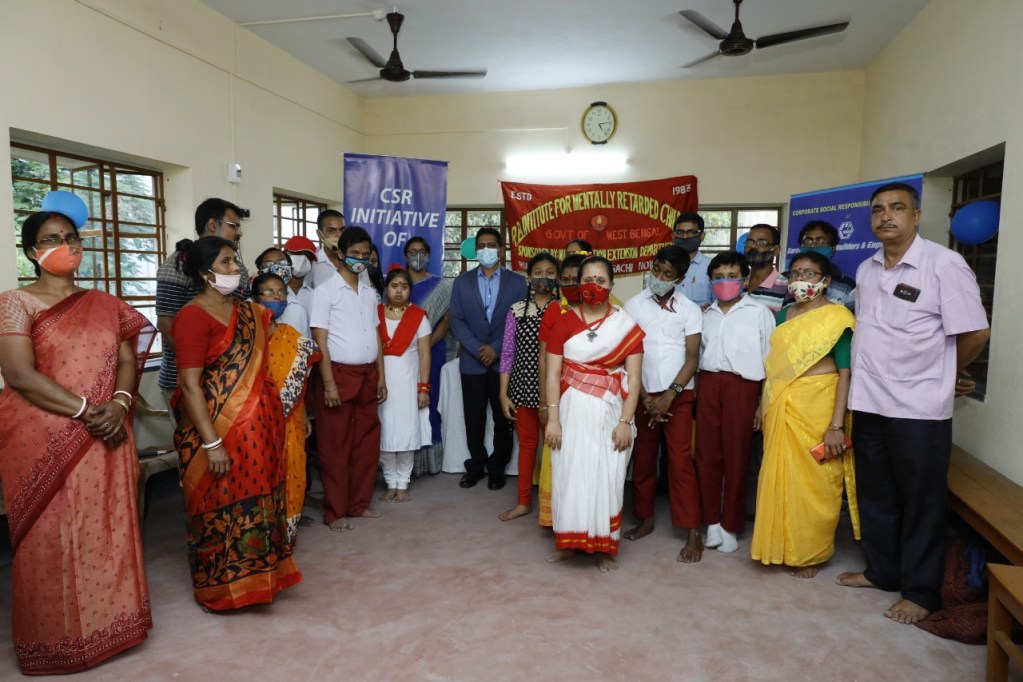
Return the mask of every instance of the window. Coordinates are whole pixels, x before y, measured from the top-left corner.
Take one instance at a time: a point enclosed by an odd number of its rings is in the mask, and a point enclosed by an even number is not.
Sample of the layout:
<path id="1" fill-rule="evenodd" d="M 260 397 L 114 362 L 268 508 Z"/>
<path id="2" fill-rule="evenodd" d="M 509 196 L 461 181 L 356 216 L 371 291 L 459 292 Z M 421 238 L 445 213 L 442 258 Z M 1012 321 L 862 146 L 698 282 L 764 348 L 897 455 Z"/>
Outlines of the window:
<path id="1" fill-rule="evenodd" d="M 464 240 L 475 235 L 478 228 L 486 226 L 499 228 L 505 248 L 502 266 L 510 267 L 510 234 L 506 221 L 504 208 L 459 208 L 461 209 L 447 209 L 445 219 L 444 256 L 444 277 L 453 278 L 468 270 L 477 261 L 464 258 L 461 252 L 461 245 Z"/>
<path id="2" fill-rule="evenodd" d="M 293 236 L 304 236 L 312 239 L 316 239 L 317 219 L 320 213 L 328 208 L 327 204 L 275 193 L 273 197 L 274 201 L 273 209 L 274 231 L 275 243 L 280 247 Z"/>
<path id="3" fill-rule="evenodd" d="M 767 224 L 780 228 L 781 214 L 781 207 L 759 207 L 735 208 L 710 206 L 712 207 L 701 207 L 698 211 L 705 221 L 705 238 L 700 247 L 700 251 L 713 255 L 720 252 L 735 249 L 738 239 L 749 232 L 749 228 L 758 224 Z M 785 248 L 783 243 L 780 253 L 784 254 Z"/>
<path id="4" fill-rule="evenodd" d="M 16 258 L 19 286 L 35 279 L 33 263 L 25 257 L 20 240 L 21 227 L 27 216 L 40 209 L 43 197 L 52 190 L 71 191 L 83 199 L 88 207 L 90 219 L 80 230 L 84 254 L 77 281 L 80 286 L 105 291 L 133 305 L 155 325 L 156 272 L 165 251 L 165 210 L 162 172 L 18 143 L 11 143 L 11 167 L 13 183 Z M 152 351 L 158 353 L 160 340 L 158 336 Z"/>
<path id="5" fill-rule="evenodd" d="M 957 211 L 967 204 L 982 200 L 1001 200 L 1004 161 L 999 161 L 964 173 L 955 177 L 953 181 L 953 199 L 950 215 L 954 216 Z M 959 243 L 950 233 L 950 247 L 962 255 L 975 274 L 980 290 L 980 296 L 990 324 L 992 317 L 994 294 L 995 270 L 998 241 L 998 235 L 979 245 L 967 245 Z M 985 398 L 988 373 L 989 345 L 986 345 L 973 363 L 966 368 L 976 381 L 976 390 L 970 395 L 981 400 Z"/>

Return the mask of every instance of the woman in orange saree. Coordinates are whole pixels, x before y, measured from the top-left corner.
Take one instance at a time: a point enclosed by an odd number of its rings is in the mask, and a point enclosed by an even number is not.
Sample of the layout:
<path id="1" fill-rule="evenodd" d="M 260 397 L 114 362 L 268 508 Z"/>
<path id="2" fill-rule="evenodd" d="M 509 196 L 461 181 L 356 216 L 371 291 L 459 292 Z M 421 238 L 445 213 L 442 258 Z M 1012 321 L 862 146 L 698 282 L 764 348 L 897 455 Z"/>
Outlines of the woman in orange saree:
<path id="1" fill-rule="evenodd" d="M 12 631 L 19 665 L 24 674 L 70 673 L 89 668 L 145 640 L 152 623 L 137 513 L 137 456 L 130 428 L 130 407 L 155 329 L 130 306 L 105 293 L 74 287 L 74 272 L 81 260 L 81 241 L 73 222 L 63 214 L 44 212 L 31 215 L 23 226 L 22 241 L 26 256 L 37 263 L 38 281 L 0 295 L 0 367 L 6 384 L 0 397 L 0 468 L 15 553 L 12 569 Z"/>
<path id="2" fill-rule="evenodd" d="M 267 340 L 272 314 L 260 305 L 234 300 L 230 294 L 237 286 L 240 272 L 232 242 L 208 236 L 193 243 L 186 256 L 185 271 L 203 290 L 176 315 L 172 327 L 181 386 L 171 401 L 178 422 L 174 440 L 179 453 L 187 513 L 187 545 L 195 599 L 206 611 L 221 611 L 272 601 L 276 593 L 302 580 L 291 554 L 284 508 L 283 415 L 278 392 L 266 369 Z"/>
<path id="3" fill-rule="evenodd" d="M 278 390 L 285 422 L 283 461 L 285 473 L 285 516 L 288 530 L 287 542 L 294 547 L 301 518 L 306 488 L 306 440 L 311 432 L 311 424 L 306 412 L 304 398 L 311 367 L 323 357 L 314 342 L 290 325 L 278 322 L 288 304 L 286 297 L 287 286 L 281 278 L 265 272 L 252 281 L 253 299 L 267 307 L 277 322 L 270 337 L 267 352 L 267 367 L 271 378 Z"/>

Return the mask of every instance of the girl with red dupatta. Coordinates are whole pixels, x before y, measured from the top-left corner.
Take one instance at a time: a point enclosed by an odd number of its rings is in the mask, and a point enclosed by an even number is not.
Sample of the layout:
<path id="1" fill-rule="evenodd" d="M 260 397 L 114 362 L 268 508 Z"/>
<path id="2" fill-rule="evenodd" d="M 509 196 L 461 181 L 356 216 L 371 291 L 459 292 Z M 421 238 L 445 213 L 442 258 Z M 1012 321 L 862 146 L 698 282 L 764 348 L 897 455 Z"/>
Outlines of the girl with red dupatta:
<path id="1" fill-rule="evenodd" d="M 394 265 L 387 275 L 384 290 L 386 303 L 378 306 L 379 323 L 377 327 L 384 355 L 384 372 L 388 398 L 378 407 L 381 426 L 380 461 L 388 491 L 379 499 L 383 501 L 406 502 L 412 500 L 407 491 L 413 468 L 415 451 L 432 443 L 432 431 L 429 414 L 430 392 L 430 342 L 432 330 L 425 311 L 410 302 L 412 282 L 409 272 Z"/>
<path id="2" fill-rule="evenodd" d="M 276 592 L 302 581 L 288 541 L 285 506 L 284 421 L 279 394 L 267 370 L 267 342 L 272 322 L 270 311 L 249 301 L 237 301 L 230 295 L 239 284 L 240 272 L 233 243 L 215 236 L 197 240 L 188 251 L 183 270 L 202 291 L 175 316 L 172 329 L 181 386 L 171 400 L 178 424 L 175 433 L 188 515 L 187 546 L 196 601 L 207 611 L 222 611 L 272 601 Z"/>
<path id="3" fill-rule="evenodd" d="M 556 551 L 547 557 L 550 563 L 565 560 L 582 553 L 597 555 L 601 572 L 615 571 L 621 527 L 625 477 L 636 432 L 634 420 L 639 398 L 644 333 L 628 314 L 609 303 L 613 277 L 613 264 L 600 256 L 590 256 L 580 265 L 580 291 L 583 304 L 559 318 L 547 344 L 546 381 L 548 420 L 544 441 L 550 446 L 553 474 L 552 507 Z"/>
<path id="4" fill-rule="evenodd" d="M 78 218 L 77 222 L 62 212 L 45 211 L 33 214 L 24 223 L 21 236 L 24 253 L 34 263 L 38 279 L 25 287 L 0 294 L 0 370 L 6 383 L 0 398 L 0 468 L 15 554 L 12 569 L 12 630 L 18 662 L 24 674 L 66 674 L 89 668 L 145 640 L 152 623 L 137 512 L 137 455 L 131 431 L 131 407 L 155 328 L 132 307 L 105 293 L 75 287 L 74 274 L 82 261 L 82 241 L 76 228 L 88 219 L 84 202 L 66 192 L 55 192 L 44 198 L 44 207 L 54 195 L 65 195 L 56 205 Z"/>

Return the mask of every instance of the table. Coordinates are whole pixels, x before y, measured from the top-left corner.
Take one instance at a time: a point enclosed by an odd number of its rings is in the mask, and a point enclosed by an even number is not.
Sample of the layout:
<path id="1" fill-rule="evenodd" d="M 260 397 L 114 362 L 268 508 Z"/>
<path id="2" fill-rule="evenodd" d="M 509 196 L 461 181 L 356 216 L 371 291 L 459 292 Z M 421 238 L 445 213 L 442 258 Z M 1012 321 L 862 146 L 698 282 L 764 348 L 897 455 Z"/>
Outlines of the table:
<path id="1" fill-rule="evenodd" d="M 459 362 L 457 358 L 446 363 L 441 370 L 440 388 L 438 406 L 442 421 L 441 427 L 444 450 L 442 469 L 445 473 L 465 473 L 464 461 L 470 457 L 467 445 L 459 367 Z M 517 434 L 513 438 L 512 456 L 505 470 L 506 475 L 516 476 L 518 472 L 518 454 L 519 448 Z M 488 405 L 487 414 L 487 424 L 484 443 L 489 453 L 493 451 L 493 418 Z"/>
<path id="2" fill-rule="evenodd" d="M 1014 622 L 1023 623 L 1023 567 L 994 564 L 988 564 L 989 574 L 989 603 L 987 649 L 987 680 L 1002 682 L 1008 679 L 1008 664 L 1010 659 L 1016 667 L 1023 671 L 1023 651 L 1013 643 L 1011 638 Z"/>

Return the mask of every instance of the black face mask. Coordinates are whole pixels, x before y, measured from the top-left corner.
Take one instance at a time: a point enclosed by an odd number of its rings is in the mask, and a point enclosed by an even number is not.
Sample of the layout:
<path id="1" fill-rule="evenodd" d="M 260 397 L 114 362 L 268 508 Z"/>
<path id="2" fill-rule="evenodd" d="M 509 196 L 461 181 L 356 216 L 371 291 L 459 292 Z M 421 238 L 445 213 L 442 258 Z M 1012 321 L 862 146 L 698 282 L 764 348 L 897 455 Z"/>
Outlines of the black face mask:
<path id="1" fill-rule="evenodd" d="M 558 282 L 551 278 L 538 278 L 530 281 L 529 284 L 530 288 L 533 293 L 543 295 L 552 293 L 556 291 L 558 286 Z"/>
<path id="2" fill-rule="evenodd" d="M 750 266 L 755 269 L 773 263 L 774 255 L 771 251 L 754 251 L 750 250 L 745 252 L 745 257 Z"/>
<path id="3" fill-rule="evenodd" d="M 688 253 L 691 254 L 697 251 L 701 243 L 700 237 L 681 238 L 676 238 L 672 241 L 674 245 L 683 249 Z"/>

